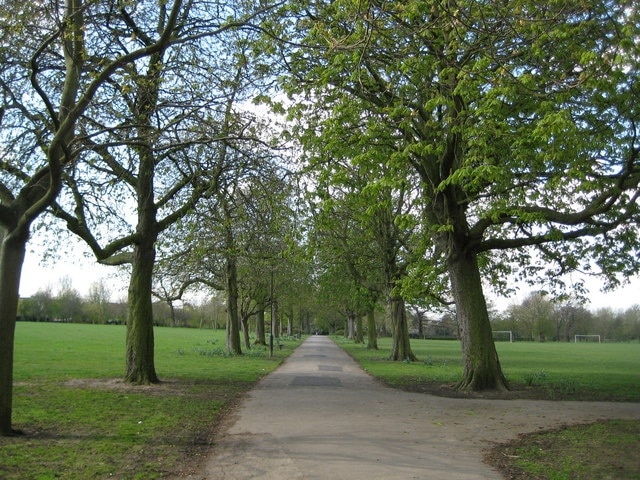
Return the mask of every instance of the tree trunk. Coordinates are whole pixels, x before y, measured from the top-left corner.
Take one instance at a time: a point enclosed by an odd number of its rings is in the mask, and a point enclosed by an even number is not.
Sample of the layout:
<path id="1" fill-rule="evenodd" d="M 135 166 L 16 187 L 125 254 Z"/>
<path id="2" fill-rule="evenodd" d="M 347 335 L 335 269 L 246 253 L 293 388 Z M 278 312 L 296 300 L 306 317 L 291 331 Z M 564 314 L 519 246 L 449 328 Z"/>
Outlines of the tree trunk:
<path id="1" fill-rule="evenodd" d="M 152 292 L 153 272 L 155 260 L 155 244 L 158 235 L 157 210 L 154 200 L 154 177 L 155 159 L 153 149 L 148 145 L 152 142 L 148 144 L 144 142 L 136 147 L 139 160 L 136 189 L 138 222 L 136 228 L 137 241 L 134 245 L 131 276 L 128 294 L 128 313 L 126 347 L 126 365 L 125 380 L 132 383 L 143 384 L 159 383 L 154 364 L 154 346 Z M 143 103 L 140 107 L 138 134 L 143 139 L 152 134 L 153 128 L 146 126 L 152 106 Z"/>
<path id="2" fill-rule="evenodd" d="M 280 338 L 280 325 L 278 308 L 278 304 L 277 300 L 273 299 L 272 302 L 272 326 L 273 330 L 272 335 L 276 338 Z"/>
<path id="3" fill-rule="evenodd" d="M 137 241 L 134 245 L 131 276 L 128 293 L 128 314 L 126 344 L 126 365 L 125 380 L 132 383 L 143 384 L 159 383 L 154 364 L 154 346 L 152 292 L 153 271 L 155 260 L 155 243 L 158 235 L 157 210 L 154 200 L 154 177 L 155 159 L 152 146 L 154 131 L 150 119 L 156 103 L 159 85 L 158 76 L 159 70 L 149 67 L 150 73 L 145 77 L 145 81 L 138 85 L 138 90 L 135 120 L 137 124 L 137 133 L 141 141 L 134 148 L 138 156 L 137 178 L 136 189 L 138 222 L 136 228 Z M 157 52 L 150 57 L 150 65 L 156 66 L 162 54 Z"/>
<path id="4" fill-rule="evenodd" d="M 249 317 L 245 315 L 243 315 L 241 321 L 245 346 L 246 350 L 250 350 L 251 346 L 250 342 L 249 321 Z"/>
<path id="5" fill-rule="evenodd" d="M 257 308 L 256 323 L 256 339 L 254 343 L 257 345 L 267 345 L 266 341 L 265 328 L 265 308 L 264 304 L 260 303 Z"/>
<path id="6" fill-rule="evenodd" d="M 356 317 L 354 313 L 352 312 L 348 312 L 347 315 L 347 333 L 346 337 L 350 340 L 355 340 L 356 338 L 356 332 L 355 323 Z"/>
<path id="7" fill-rule="evenodd" d="M 169 300 L 168 302 L 167 302 L 170 309 L 170 311 L 171 323 L 172 327 L 177 327 L 176 315 L 175 308 L 173 303 L 174 302 Z"/>
<path id="8" fill-rule="evenodd" d="M 17 236 L 10 234 L 4 236 L 0 235 L 0 369 L 0 435 L 9 436 L 22 433 L 12 428 L 13 369 L 15 329 L 18 306 L 20 278 L 26 251 L 27 234 Z"/>
<path id="9" fill-rule="evenodd" d="M 374 309 L 372 308 L 367 311 L 367 329 L 368 333 L 367 342 L 367 349 L 374 350 L 378 350 L 377 339 L 377 329 L 375 320 Z"/>
<path id="10" fill-rule="evenodd" d="M 485 299 L 483 292 L 477 258 L 474 253 L 451 255 L 448 265 L 453 297 L 455 302 L 461 341 L 464 370 L 462 379 L 456 387 L 460 390 L 504 390 L 508 389 L 506 380 L 502 372 L 494 342 Z"/>
<path id="11" fill-rule="evenodd" d="M 389 299 L 389 306 L 391 318 L 391 322 L 393 327 L 392 336 L 392 351 L 389 359 L 395 361 L 401 360 L 406 361 L 416 361 L 417 359 L 411 350 L 406 312 L 405 303 L 403 298 L 391 295 Z"/>
<path id="12" fill-rule="evenodd" d="M 362 316 L 358 316 L 356 319 L 355 332 L 355 343 L 363 343 L 363 323 Z"/>
<path id="13" fill-rule="evenodd" d="M 227 324 L 227 348 L 230 353 L 240 355 L 242 354 L 239 327 L 238 300 L 237 267 L 235 258 L 227 258 L 227 297 L 228 301 L 227 308 L 228 313 Z"/>
<path id="14" fill-rule="evenodd" d="M 81 12 L 83 8 L 82 2 L 75 0 L 67 0 L 64 5 L 65 11 L 63 21 L 66 27 L 61 51 L 65 61 L 64 80 L 60 94 L 59 124 L 60 128 L 46 149 L 47 153 L 48 166 L 35 173 L 11 203 L 4 194 L 2 228 L 0 235 L 0 435 L 7 436 L 22 433 L 12 428 L 13 371 L 15 330 L 19 298 L 20 279 L 24 261 L 31 222 L 45 210 L 54 200 L 60 191 L 61 174 L 65 163 L 71 160 L 67 155 L 69 145 L 74 136 L 76 116 L 69 121 L 69 114 L 75 106 L 79 85 L 79 77 L 82 71 L 82 55 L 84 51 L 84 22 Z M 9 207 L 13 203 L 14 208 Z"/>
<path id="15" fill-rule="evenodd" d="M 130 283 L 128 293 L 128 314 L 126 340 L 126 365 L 125 380 L 132 383 L 141 384 L 159 383 L 154 364 L 154 342 L 152 296 L 152 282 L 155 257 L 154 240 L 148 238 L 144 241 L 135 246 Z"/>

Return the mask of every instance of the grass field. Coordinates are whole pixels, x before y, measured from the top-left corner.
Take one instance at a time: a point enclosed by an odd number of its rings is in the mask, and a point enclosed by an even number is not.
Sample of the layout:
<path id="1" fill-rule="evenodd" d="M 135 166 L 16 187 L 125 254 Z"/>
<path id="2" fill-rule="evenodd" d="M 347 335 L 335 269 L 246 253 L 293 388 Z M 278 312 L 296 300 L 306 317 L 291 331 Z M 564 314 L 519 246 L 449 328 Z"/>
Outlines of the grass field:
<path id="1" fill-rule="evenodd" d="M 265 348 L 255 348 L 241 356 L 229 356 L 224 353 L 224 331 L 163 328 L 155 328 L 156 369 L 163 383 L 155 386 L 128 386 L 123 383 L 125 327 L 117 326 L 38 323 L 17 324 L 14 375 L 13 427 L 24 430 L 25 435 L 14 438 L 0 438 L 0 479 L 93 479 L 97 478 L 152 479 L 175 473 L 189 465 L 197 463 L 197 455 L 210 445 L 212 432 L 221 411 L 230 405 L 262 376 L 276 368 L 299 342 L 285 339 L 283 348 L 270 359 Z"/>
<path id="2" fill-rule="evenodd" d="M 496 345 L 503 370 L 514 391 L 514 396 L 521 395 L 529 398 L 587 400 L 640 401 L 640 343 L 551 343 L 497 342 Z M 462 371 L 461 354 L 459 342 L 438 340 L 412 340 L 412 349 L 420 361 L 413 363 L 395 363 L 386 361 L 390 354 L 391 341 L 387 338 L 379 339 L 379 351 L 370 351 L 363 345 L 358 345 L 338 338 L 337 341 L 373 375 L 381 379 L 391 386 L 414 390 L 423 385 L 435 383 L 456 383 L 461 377 Z"/>

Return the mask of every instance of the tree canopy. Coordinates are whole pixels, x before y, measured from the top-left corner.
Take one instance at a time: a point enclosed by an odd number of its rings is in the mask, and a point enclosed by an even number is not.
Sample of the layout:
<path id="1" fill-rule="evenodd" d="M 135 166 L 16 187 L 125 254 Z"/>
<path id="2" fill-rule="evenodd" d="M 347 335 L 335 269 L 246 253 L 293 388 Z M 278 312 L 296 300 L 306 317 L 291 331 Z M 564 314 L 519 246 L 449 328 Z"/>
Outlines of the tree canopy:
<path id="1" fill-rule="evenodd" d="M 497 388 L 506 385 L 491 339 L 480 275 L 489 271 L 497 279 L 516 269 L 528 278 L 551 265 L 550 280 L 557 281 L 561 273 L 574 269 L 592 270 L 595 264 L 605 268 L 613 282 L 617 273 L 629 274 L 638 270 L 637 240 L 638 192 L 637 94 L 638 28 L 636 8 L 626 3 L 567 1 L 541 3 L 524 1 L 452 2 L 433 1 L 363 2 L 345 1 L 330 2 L 290 2 L 288 27 L 274 34 L 292 36 L 286 49 L 286 89 L 308 100 L 299 104 L 300 127 L 310 133 L 300 137 L 310 150 L 339 142 L 372 117 L 359 135 L 369 140 L 367 150 L 378 151 L 377 139 L 393 139 L 393 151 L 386 160 L 388 165 L 409 164 L 420 177 L 424 222 L 435 247 L 432 263 L 447 270 L 459 320 L 465 358 L 465 375 L 460 388 Z M 535 252 L 545 265 L 531 262 Z"/>
<path id="2" fill-rule="evenodd" d="M 154 38 L 143 45 L 132 43 L 118 53 L 109 50 L 111 45 L 123 45 L 122 31 L 112 25 L 116 18 L 144 16 L 144 11 L 128 12 L 123 4 L 117 9 L 113 2 L 84 4 L 81 0 L 68 0 L 63 3 L 34 2 L 28 5 L 3 2 L 2 59 L 0 70 L 0 85 L 2 96 L 0 107 L 0 137 L 3 144 L 1 165 L 0 208 L 0 378 L 0 434 L 11 436 L 13 345 L 20 279 L 31 225 L 55 200 L 61 189 L 64 171 L 76 163 L 80 149 L 77 133 L 79 123 L 114 76 L 132 64 L 161 52 L 171 40 L 171 34 L 182 9 L 182 1 L 163 4 L 165 19 Z"/>

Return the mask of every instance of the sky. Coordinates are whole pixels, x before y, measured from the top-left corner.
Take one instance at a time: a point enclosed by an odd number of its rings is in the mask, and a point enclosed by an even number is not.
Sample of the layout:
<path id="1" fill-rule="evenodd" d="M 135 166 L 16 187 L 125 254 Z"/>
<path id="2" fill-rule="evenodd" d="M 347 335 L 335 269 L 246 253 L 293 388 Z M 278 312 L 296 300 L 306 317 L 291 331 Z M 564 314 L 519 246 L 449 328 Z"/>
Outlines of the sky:
<path id="1" fill-rule="evenodd" d="M 119 301 L 126 298 L 127 285 L 120 276 L 116 275 L 118 268 L 101 265 L 91 259 L 80 245 L 70 257 L 61 259 L 49 259 L 44 261 L 40 255 L 28 251 L 23 268 L 20 285 L 20 297 L 28 297 L 40 291 L 50 289 L 52 294 L 56 295 L 59 291 L 61 282 L 65 276 L 69 278 L 72 286 L 82 296 L 87 296 L 92 284 L 102 281 L 110 289 L 112 301 Z"/>
<path id="2" fill-rule="evenodd" d="M 122 275 L 116 275 L 118 268 L 99 265 L 91 257 L 86 247 L 79 243 L 69 249 L 71 254 L 67 253 L 64 259 L 42 261 L 41 256 L 32 251 L 28 251 L 23 269 L 20 288 L 20 297 L 27 297 L 45 289 L 49 288 L 54 295 L 58 293 L 61 280 L 65 277 L 69 277 L 73 288 L 82 296 L 88 295 L 91 285 L 102 280 L 110 292 L 112 301 L 126 300 L 127 285 L 126 280 Z M 599 286 L 596 280 L 591 279 L 587 281 L 590 293 L 590 302 L 586 307 L 593 311 L 602 308 L 610 308 L 615 311 L 623 311 L 634 305 L 640 305 L 640 276 L 632 280 L 630 284 L 611 292 L 604 293 L 599 291 Z M 500 311 L 504 311 L 511 305 L 518 305 L 534 290 L 528 286 L 524 286 L 513 296 L 509 298 L 500 298 L 493 296 L 487 291 L 486 296 L 496 307 Z"/>
<path id="3" fill-rule="evenodd" d="M 588 297 L 589 303 L 585 305 L 587 309 L 594 311 L 604 308 L 609 308 L 615 311 L 623 311 L 635 305 L 640 305 L 640 278 L 635 278 L 627 285 L 625 285 L 612 292 L 601 292 L 597 280 L 593 279 L 588 279 L 586 284 L 588 287 L 590 295 Z M 510 306 L 519 304 L 535 290 L 527 285 L 513 296 L 509 298 L 497 298 L 487 295 L 494 303 L 499 311 L 504 311 Z"/>

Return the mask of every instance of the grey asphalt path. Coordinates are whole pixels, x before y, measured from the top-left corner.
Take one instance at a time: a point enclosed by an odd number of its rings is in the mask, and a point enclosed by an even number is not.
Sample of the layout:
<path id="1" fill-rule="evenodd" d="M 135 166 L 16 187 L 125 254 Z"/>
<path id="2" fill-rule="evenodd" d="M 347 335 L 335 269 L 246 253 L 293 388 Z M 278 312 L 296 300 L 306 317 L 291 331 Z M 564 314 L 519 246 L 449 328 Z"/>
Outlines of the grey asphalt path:
<path id="1" fill-rule="evenodd" d="M 521 433 L 607 418 L 640 418 L 640 403 L 559 402 L 512 400 L 454 399 L 399 391 L 383 386 L 368 375 L 345 353 L 327 337 L 315 336 L 309 338 L 274 372 L 264 378 L 242 403 L 199 474 L 191 478 L 233 480 L 256 479 L 358 480 L 391 479 L 435 479 L 458 480 L 499 479 L 501 475 L 483 462 L 483 451 L 492 445 L 515 438 Z"/>

